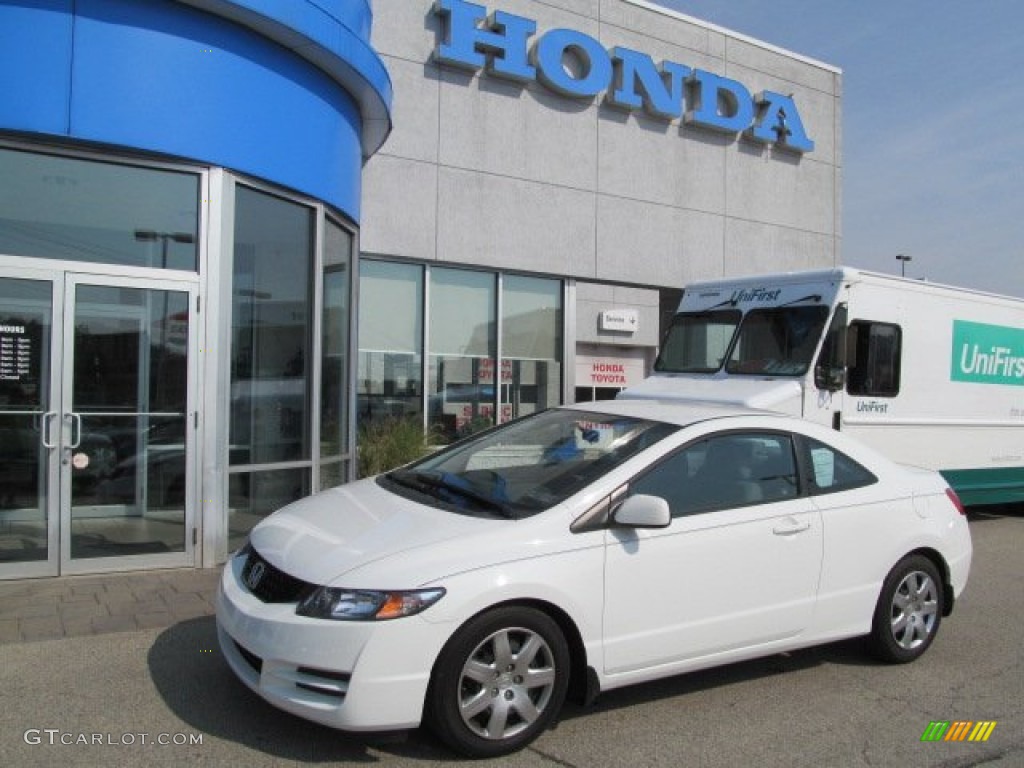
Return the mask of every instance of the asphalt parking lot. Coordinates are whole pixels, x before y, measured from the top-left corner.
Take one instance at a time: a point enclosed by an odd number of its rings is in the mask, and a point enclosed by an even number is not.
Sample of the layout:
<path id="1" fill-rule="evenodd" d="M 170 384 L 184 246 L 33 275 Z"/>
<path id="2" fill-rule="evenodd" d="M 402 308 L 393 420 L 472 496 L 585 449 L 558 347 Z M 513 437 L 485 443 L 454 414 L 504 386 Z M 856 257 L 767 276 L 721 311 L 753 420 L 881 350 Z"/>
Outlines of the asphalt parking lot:
<path id="1" fill-rule="evenodd" d="M 588 710 L 569 704 L 559 725 L 525 751 L 499 761 L 508 766 L 785 766 L 930 766 L 1024 766 L 1024 588 L 1024 509 L 1004 514 L 972 514 L 975 559 L 968 590 L 929 651 L 919 662 L 904 666 L 881 666 L 865 655 L 859 642 L 851 641 L 694 674 L 605 694 Z M 460 762 L 422 733 L 384 739 L 356 738 L 294 718 L 263 703 L 235 680 L 217 651 L 213 618 L 202 615 L 159 628 L 0 645 L 0 750 L 4 765 L 239 765 L 243 766 L 372 763 L 385 766 L 451 765 Z M 921 737 L 932 721 L 996 722 L 986 742 L 923 742 Z"/>

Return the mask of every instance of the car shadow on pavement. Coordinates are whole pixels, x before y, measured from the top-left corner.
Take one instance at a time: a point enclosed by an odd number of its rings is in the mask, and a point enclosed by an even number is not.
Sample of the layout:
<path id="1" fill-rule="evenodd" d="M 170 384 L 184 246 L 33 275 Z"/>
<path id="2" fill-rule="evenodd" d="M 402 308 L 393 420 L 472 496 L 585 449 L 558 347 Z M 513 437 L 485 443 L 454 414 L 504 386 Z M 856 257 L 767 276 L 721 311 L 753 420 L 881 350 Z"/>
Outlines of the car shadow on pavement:
<path id="1" fill-rule="evenodd" d="M 1017 517 L 1024 516 L 1024 503 L 1007 503 L 1009 504 L 991 505 L 980 507 L 971 507 L 967 508 L 968 519 L 970 523 L 980 523 L 1000 520 L 1006 517 Z"/>
<path id="2" fill-rule="evenodd" d="M 271 706 L 243 685 L 235 676 L 222 656 L 218 646 L 215 618 L 205 617 L 178 623 L 158 635 L 148 653 L 148 667 L 156 689 L 169 709 L 186 724 L 214 738 L 232 742 L 280 759 L 308 762 L 379 762 L 377 751 L 429 760 L 449 760 L 452 756 L 420 732 L 393 734 L 349 734 L 310 722 Z"/>
<path id="3" fill-rule="evenodd" d="M 561 720 L 577 717 L 585 717 L 589 714 L 634 706 L 711 690 L 717 688 L 795 672 L 829 664 L 847 666 L 875 666 L 881 664 L 869 655 L 863 637 L 838 642 L 682 674 L 602 693 L 589 708 L 569 702 L 563 711 Z"/>
<path id="4" fill-rule="evenodd" d="M 378 762 L 380 752 L 429 761 L 450 760 L 453 756 L 421 730 L 396 734 L 349 734 L 310 722 L 271 706 L 249 690 L 235 676 L 219 652 L 214 617 L 205 617 L 179 623 L 158 635 L 148 653 L 148 665 L 153 683 L 169 709 L 192 728 L 218 739 L 233 742 L 274 757 L 309 762 Z M 695 672 L 604 693 L 589 708 L 568 702 L 562 714 L 562 720 L 656 701 L 756 679 L 795 672 L 824 664 L 867 665 L 876 663 L 866 654 L 862 640 L 852 640 Z"/>

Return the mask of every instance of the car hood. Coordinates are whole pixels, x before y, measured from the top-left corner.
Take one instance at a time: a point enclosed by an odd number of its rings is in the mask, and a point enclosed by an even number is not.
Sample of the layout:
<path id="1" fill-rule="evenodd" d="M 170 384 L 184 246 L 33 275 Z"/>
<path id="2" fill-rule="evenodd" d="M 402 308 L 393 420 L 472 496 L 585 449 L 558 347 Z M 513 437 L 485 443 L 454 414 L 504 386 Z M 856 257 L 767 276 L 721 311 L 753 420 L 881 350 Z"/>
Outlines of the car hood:
<path id="1" fill-rule="evenodd" d="M 759 410 L 771 410 L 800 416 L 801 398 L 801 386 L 799 380 L 756 377 L 713 377 L 705 375 L 671 374 L 660 374 L 649 377 L 640 383 L 621 392 L 616 399 L 638 399 L 683 400 L 734 405 Z"/>
<path id="2" fill-rule="evenodd" d="M 500 534 L 510 527 L 529 525 L 531 520 L 513 521 L 471 517 L 413 501 L 383 489 L 372 478 L 323 492 L 286 506 L 257 525 L 251 533 L 250 542 L 266 560 L 292 576 L 314 584 L 328 585 L 342 582 L 349 588 L 411 588 L 471 566 L 471 561 L 507 560 L 510 556 L 507 537 Z"/>

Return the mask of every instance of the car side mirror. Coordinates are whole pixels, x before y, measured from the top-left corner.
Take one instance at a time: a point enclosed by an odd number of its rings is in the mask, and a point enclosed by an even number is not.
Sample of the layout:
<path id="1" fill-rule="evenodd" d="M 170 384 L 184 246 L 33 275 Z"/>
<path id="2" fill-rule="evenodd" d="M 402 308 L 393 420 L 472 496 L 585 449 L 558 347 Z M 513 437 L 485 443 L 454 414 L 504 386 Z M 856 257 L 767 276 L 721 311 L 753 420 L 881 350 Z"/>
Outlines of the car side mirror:
<path id="1" fill-rule="evenodd" d="M 660 497 L 641 494 L 628 497 L 615 511 L 612 516 L 614 524 L 625 527 L 642 528 L 664 528 L 669 526 L 671 522 L 671 514 L 668 502 Z"/>

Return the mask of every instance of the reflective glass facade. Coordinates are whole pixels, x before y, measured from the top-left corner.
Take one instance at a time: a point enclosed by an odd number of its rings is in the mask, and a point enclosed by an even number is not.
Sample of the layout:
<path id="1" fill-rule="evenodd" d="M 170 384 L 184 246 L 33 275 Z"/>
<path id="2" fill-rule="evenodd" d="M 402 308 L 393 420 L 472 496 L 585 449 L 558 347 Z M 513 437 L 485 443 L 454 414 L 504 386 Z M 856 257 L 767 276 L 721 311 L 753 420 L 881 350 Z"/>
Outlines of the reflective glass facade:
<path id="1" fill-rule="evenodd" d="M 309 493 L 353 479 L 352 335 L 354 226 L 323 203 L 217 169 L 132 160 L 112 154 L 69 152 L 0 140 L 0 163 L 12 172 L 0 192 L 0 428 L 4 441 L 4 493 L 0 495 L 0 578 L 197 564 L 202 530 L 209 560 L 221 561 L 263 516 Z M 204 230 L 213 222 L 224 235 L 215 248 L 205 246 Z M 223 194 L 215 205 L 206 191 L 215 183 Z M 79 226 L 86 218 L 104 226 Z"/>
<path id="2" fill-rule="evenodd" d="M 364 166 L 391 131 L 391 81 L 370 40 L 373 15 L 370 0 L 269 3 L 244 0 L 92 0 L 88 2 L 0 3 L 0 204 L 0 578 L 221 564 L 259 519 L 297 497 L 353 479 L 355 263 Z"/>
<path id="3" fill-rule="evenodd" d="M 393 262 L 363 257 L 360 263 L 360 313 L 358 393 L 358 414 L 361 424 L 380 419 L 408 417 L 421 420 L 432 443 L 445 443 L 482 429 L 562 402 L 564 346 L 564 285 L 561 280 L 488 271 Z"/>

